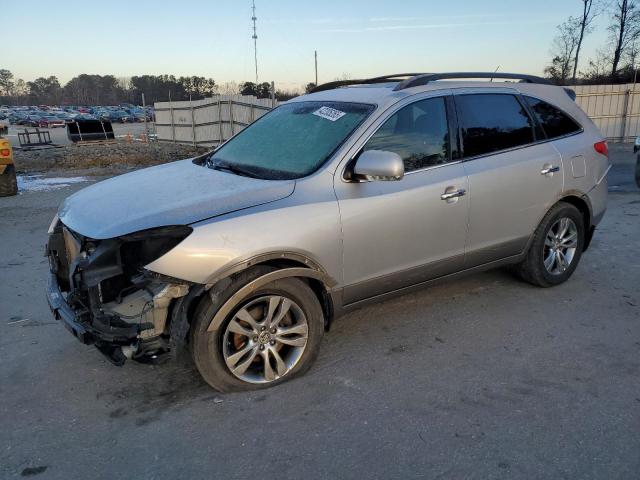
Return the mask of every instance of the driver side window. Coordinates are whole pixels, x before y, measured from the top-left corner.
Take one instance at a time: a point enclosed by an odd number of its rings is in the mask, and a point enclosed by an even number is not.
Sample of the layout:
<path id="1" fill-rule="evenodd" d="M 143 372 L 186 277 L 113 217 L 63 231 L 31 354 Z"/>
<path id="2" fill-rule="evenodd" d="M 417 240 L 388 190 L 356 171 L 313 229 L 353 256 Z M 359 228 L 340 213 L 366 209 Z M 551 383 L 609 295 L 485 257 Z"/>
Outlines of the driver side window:
<path id="1" fill-rule="evenodd" d="M 419 101 L 404 107 L 388 119 L 365 144 L 363 150 L 380 150 L 396 152 L 403 160 L 406 172 L 417 170 L 449 162 L 451 157 L 449 149 L 449 135 L 445 100 L 443 96 Z"/>

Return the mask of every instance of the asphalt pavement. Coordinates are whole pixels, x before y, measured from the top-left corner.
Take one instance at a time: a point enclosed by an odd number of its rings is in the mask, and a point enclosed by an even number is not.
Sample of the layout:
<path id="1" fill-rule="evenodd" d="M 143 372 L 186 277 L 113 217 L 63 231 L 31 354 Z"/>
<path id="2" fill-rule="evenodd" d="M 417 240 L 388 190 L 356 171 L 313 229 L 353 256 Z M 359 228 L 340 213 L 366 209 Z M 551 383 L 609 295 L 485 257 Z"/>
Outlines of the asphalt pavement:
<path id="1" fill-rule="evenodd" d="M 113 367 L 94 349 L 80 344 L 50 315 L 44 295 L 48 267 L 43 254 L 47 228 L 61 199 L 88 183 L 81 181 L 56 190 L 40 189 L 0 201 L 0 478 L 34 477 L 39 479 L 298 478 L 356 479 L 371 478 L 486 479 L 637 479 L 640 473 L 640 194 L 624 172 L 635 160 L 628 146 L 614 149 L 609 210 L 572 279 L 561 286 L 543 290 L 521 282 L 504 270 L 477 274 L 364 308 L 339 319 L 325 337 L 318 362 L 306 376 L 266 391 L 222 395 L 208 388 L 191 369 L 130 363 L 121 368 Z"/>

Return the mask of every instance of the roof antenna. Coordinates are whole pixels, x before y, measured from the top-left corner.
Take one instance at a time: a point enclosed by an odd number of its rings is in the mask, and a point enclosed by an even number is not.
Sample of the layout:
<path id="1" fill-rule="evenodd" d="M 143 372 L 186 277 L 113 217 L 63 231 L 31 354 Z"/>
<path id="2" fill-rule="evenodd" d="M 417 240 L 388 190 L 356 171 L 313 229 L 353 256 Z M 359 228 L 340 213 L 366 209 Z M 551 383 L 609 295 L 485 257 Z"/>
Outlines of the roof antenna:
<path id="1" fill-rule="evenodd" d="M 493 73 L 495 74 L 499 70 L 500 66 L 499 64 L 496 69 L 495 69 Z M 491 83 L 493 82 L 493 78 L 495 77 L 491 77 L 490 82 Z"/>

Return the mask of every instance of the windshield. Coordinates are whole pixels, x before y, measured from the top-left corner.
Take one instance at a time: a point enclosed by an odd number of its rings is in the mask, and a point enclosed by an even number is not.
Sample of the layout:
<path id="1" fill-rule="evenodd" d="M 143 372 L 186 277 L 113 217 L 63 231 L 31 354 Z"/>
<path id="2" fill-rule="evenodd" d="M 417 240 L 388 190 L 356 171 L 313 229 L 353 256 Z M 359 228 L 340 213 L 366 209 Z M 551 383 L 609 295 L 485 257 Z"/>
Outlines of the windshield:
<path id="1" fill-rule="evenodd" d="M 304 177 L 316 171 L 368 116 L 374 109 L 374 105 L 339 102 L 310 102 L 284 104 L 268 113 L 213 153 L 206 162 L 209 167 L 264 179 L 291 179 Z"/>

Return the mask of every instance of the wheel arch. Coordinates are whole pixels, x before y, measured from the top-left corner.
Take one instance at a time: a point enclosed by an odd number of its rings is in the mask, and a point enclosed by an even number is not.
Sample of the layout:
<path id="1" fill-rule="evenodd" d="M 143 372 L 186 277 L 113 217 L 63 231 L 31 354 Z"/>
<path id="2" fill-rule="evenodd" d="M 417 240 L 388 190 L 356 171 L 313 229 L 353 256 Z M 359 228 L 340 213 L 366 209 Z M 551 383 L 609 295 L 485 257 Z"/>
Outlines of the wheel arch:
<path id="1" fill-rule="evenodd" d="M 258 255 L 239 262 L 228 268 L 216 274 L 208 279 L 206 284 L 200 284 L 192 287 L 188 295 L 179 299 L 173 304 L 171 309 L 169 329 L 172 348 L 182 350 L 186 345 L 189 329 L 201 299 L 213 287 L 223 282 L 228 282 L 234 276 L 249 269 L 265 266 L 274 268 L 270 274 L 263 275 L 238 291 L 242 296 L 244 288 L 251 284 L 253 289 L 256 282 L 261 280 L 267 282 L 282 278 L 297 278 L 305 282 L 311 289 L 321 305 L 325 320 L 325 328 L 328 329 L 334 317 L 334 302 L 332 292 L 337 283 L 318 263 L 304 255 L 293 252 L 279 252 L 274 253 Z M 235 300 L 235 293 L 223 307 Z M 218 321 L 218 317 L 225 315 L 216 315 L 213 321 Z M 271 273 L 278 274 L 271 277 Z"/>
<path id="2" fill-rule="evenodd" d="M 570 204 L 577 208 L 583 216 L 585 236 L 584 241 L 583 251 L 587 250 L 591 241 L 595 227 L 593 224 L 593 213 L 591 202 L 587 196 L 578 192 L 570 191 L 560 198 L 559 202 L 562 202 Z"/>

